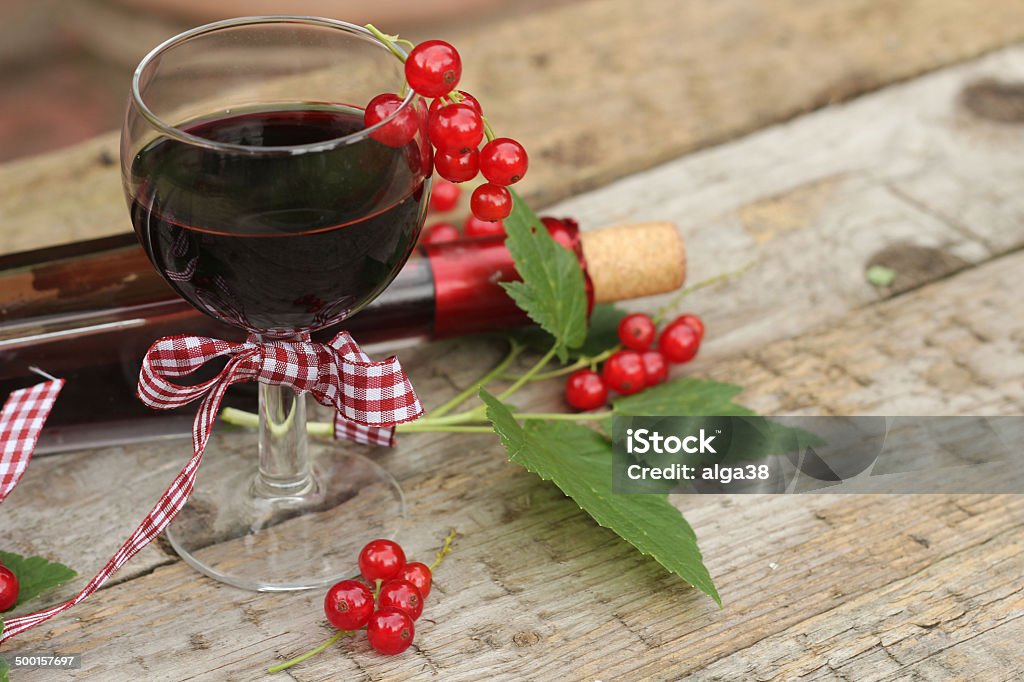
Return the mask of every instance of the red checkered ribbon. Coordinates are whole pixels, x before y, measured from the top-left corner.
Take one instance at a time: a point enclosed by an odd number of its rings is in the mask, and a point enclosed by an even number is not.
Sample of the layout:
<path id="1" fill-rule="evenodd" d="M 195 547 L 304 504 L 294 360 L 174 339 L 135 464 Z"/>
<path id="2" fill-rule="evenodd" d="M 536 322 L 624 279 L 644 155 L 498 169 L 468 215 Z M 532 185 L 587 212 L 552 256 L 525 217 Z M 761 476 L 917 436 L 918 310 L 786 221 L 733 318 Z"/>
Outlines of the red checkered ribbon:
<path id="1" fill-rule="evenodd" d="M 204 448 L 225 391 L 231 384 L 243 381 L 257 381 L 288 386 L 300 393 L 310 392 L 319 403 L 336 408 L 335 436 L 365 444 L 394 445 L 394 425 L 416 419 L 422 412 L 422 408 L 397 359 L 393 357 L 381 362 L 372 362 L 359 348 L 347 332 L 341 332 L 326 344 L 307 341 L 289 342 L 285 341 L 232 343 L 204 337 L 188 336 L 165 337 L 155 342 L 144 357 L 137 393 L 143 402 L 156 409 L 172 409 L 204 397 L 193 430 L 194 445 L 197 451 Z M 192 374 L 208 361 L 224 356 L 232 356 L 218 377 L 194 386 L 183 386 L 168 379 Z"/>
<path id="2" fill-rule="evenodd" d="M 164 337 L 153 344 L 144 357 L 137 394 L 147 405 L 159 409 L 172 409 L 203 398 L 193 429 L 194 454 L 145 518 L 96 576 L 73 598 L 49 609 L 7 620 L 0 643 L 83 601 L 106 582 L 115 572 L 157 536 L 183 508 L 193 488 L 199 464 L 225 392 L 231 384 L 246 381 L 286 385 L 301 393 L 310 392 L 318 402 L 337 408 L 336 435 L 363 443 L 393 444 L 394 425 L 416 419 L 423 410 L 396 358 L 372 363 L 345 331 L 325 345 L 309 341 L 232 343 L 204 337 L 186 336 Z M 219 376 L 195 386 L 181 386 L 168 378 L 188 375 L 216 357 L 231 356 Z"/>
<path id="3" fill-rule="evenodd" d="M 64 383 L 64 379 L 56 379 L 12 392 L 0 412 L 0 501 L 2 501 L 16 485 L 27 467 L 42 428 Z"/>

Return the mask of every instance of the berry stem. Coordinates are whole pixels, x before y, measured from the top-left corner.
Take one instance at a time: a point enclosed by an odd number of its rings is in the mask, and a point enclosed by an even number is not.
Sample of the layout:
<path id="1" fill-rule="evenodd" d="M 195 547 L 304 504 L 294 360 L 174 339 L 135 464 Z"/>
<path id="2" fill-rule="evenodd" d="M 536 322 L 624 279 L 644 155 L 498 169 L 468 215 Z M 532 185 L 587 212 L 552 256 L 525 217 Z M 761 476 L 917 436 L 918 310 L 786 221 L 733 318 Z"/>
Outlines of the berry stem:
<path id="1" fill-rule="evenodd" d="M 368 23 L 364 27 L 376 38 L 383 44 L 404 63 L 406 60 L 406 54 L 401 51 L 396 44 L 396 42 L 407 42 L 409 41 L 400 40 L 397 35 L 389 35 L 382 32 L 373 25 Z"/>
<path id="2" fill-rule="evenodd" d="M 294 658 L 288 660 L 284 662 L 268 668 L 268 673 L 272 674 L 284 670 L 304 661 L 323 651 L 338 641 L 344 636 L 353 635 L 354 631 L 339 631 L 326 641 L 314 648 Z"/>
<path id="3" fill-rule="evenodd" d="M 450 553 L 452 544 L 457 534 L 456 530 L 452 529 L 446 537 L 442 547 L 435 555 L 435 559 L 429 567 L 431 574 L 441 564 L 445 556 Z"/>
<path id="4" fill-rule="evenodd" d="M 584 368 L 592 368 L 597 364 L 605 360 L 617 351 L 622 349 L 622 345 L 617 345 L 593 356 L 581 356 L 576 362 L 558 369 L 537 374 L 532 377 L 530 381 L 540 381 L 567 375 Z M 521 377 L 505 377 L 512 379 L 521 379 Z"/>
<path id="5" fill-rule="evenodd" d="M 397 433 L 424 433 L 439 432 L 462 433 L 493 433 L 493 428 L 489 426 L 459 425 L 441 425 L 421 424 L 417 423 L 402 424 L 395 427 Z"/>
<path id="6" fill-rule="evenodd" d="M 504 372 L 523 350 L 523 345 L 513 338 L 508 337 L 510 348 L 504 359 L 498 365 L 460 393 L 439 407 L 425 415 L 423 419 L 429 420 L 435 418 L 444 416 L 470 398 L 477 394 L 479 390 Z"/>
<path id="7" fill-rule="evenodd" d="M 556 356 L 556 346 L 553 346 L 547 353 L 524 374 L 518 378 L 515 382 L 504 391 L 496 397 L 500 400 L 504 400 L 517 390 L 527 383 L 551 361 Z"/>
<path id="8" fill-rule="evenodd" d="M 652 318 L 655 325 L 659 325 L 664 319 L 668 315 L 674 311 L 685 297 L 699 290 L 727 282 L 744 274 L 754 266 L 757 261 L 751 261 L 740 268 L 736 270 L 720 274 L 709 278 L 683 289 L 676 294 L 663 306 L 662 306 Z"/>
<path id="9" fill-rule="evenodd" d="M 496 136 L 486 116 L 481 116 L 484 128 L 484 132 L 485 136 L 488 141 L 493 141 Z"/>
<path id="10" fill-rule="evenodd" d="M 436 419 L 424 417 L 414 422 L 398 425 L 396 431 L 402 433 L 435 433 L 440 432 L 463 433 L 493 433 L 493 428 L 485 424 L 485 415 L 480 407 L 466 412 Z M 539 420 L 586 421 L 602 419 L 611 416 L 611 412 L 589 413 L 540 413 L 518 412 L 513 414 L 514 418 L 524 421 Z M 236 425 L 254 428 L 258 423 L 257 415 L 233 408 L 225 408 L 219 417 L 224 421 Z M 330 437 L 333 433 L 333 424 L 329 422 L 307 422 L 307 431 L 311 436 Z"/>

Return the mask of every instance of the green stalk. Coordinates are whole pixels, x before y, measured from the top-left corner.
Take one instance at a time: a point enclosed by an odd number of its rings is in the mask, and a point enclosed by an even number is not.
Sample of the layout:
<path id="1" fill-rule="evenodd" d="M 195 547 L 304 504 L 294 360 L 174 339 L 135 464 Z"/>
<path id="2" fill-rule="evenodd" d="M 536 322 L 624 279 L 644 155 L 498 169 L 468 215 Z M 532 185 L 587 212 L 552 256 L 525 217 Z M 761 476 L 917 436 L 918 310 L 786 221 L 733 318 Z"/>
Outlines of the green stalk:
<path id="1" fill-rule="evenodd" d="M 445 539 L 442 547 L 435 555 L 435 559 L 429 567 L 432 574 L 442 562 L 445 557 L 451 550 L 452 543 L 457 534 L 456 530 L 453 528 Z"/>
<path id="2" fill-rule="evenodd" d="M 523 375 L 497 397 L 500 400 L 504 400 L 517 390 L 530 381 L 532 377 L 545 367 L 556 356 L 556 346 L 553 346 L 540 360 Z"/>
<path id="3" fill-rule="evenodd" d="M 398 40 L 398 36 L 392 36 L 383 33 L 372 24 L 366 24 L 364 27 L 375 37 L 382 43 L 397 57 L 404 63 L 406 60 L 406 55 L 396 46 L 395 41 Z"/>
<path id="4" fill-rule="evenodd" d="M 425 415 L 423 419 L 428 420 L 443 416 L 479 392 L 479 390 L 504 372 L 523 350 L 523 346 L 515 339 L 509 338 L 510 348 L 506 356 L 498 365 L 460 393 L 439 407 Z"/>
<path id="5" fill-rule="evenodd" d="M 430 424 L 422 425 L 417 422 L 409 422 L 411 423 L 396 425 L 396 432 L 401 433 L 425 433 L 436 432 L 467 433 L 493 433 L 493 428 L 489 426 L 459 425 L 439 425 L 435 426 Z"/>
<path id="6" fill-rule="evenodd" d="M 531 381 L 540 381 L 567 375 L 580 369 L 590 367 L 607 359 L 617 351 L 622 349 L 622 345 L 617 345 L 595 356 L 582 356 L 574 363 L 558 369 L 538 374 L 532 377 Z"/>
<path id="7" fill-rule="evenodd" d="M 664 319 L 664 317 L 673 311 L 685 297 L 699 290 L 729 281 L 742 275 L 752 268 L 756 261 L 751 261 L 742 267 L 736 270 L 711 277 L 689 287 L 684 288 L 675 295 L 663 306 L 658 311 L 652 318 L 655 325 L 659 325 Z"/>
<path id="8" fill-rule="evenodd" d="M 304 661 L 323 651 L 333 644 L 340 640 L 343 636 L 355 634 L 351 631 L 340 631 L 320 645 L 310 650 L 299 656 L 269 668 L 267 672 L 272 674 L 284 670 Z"/>

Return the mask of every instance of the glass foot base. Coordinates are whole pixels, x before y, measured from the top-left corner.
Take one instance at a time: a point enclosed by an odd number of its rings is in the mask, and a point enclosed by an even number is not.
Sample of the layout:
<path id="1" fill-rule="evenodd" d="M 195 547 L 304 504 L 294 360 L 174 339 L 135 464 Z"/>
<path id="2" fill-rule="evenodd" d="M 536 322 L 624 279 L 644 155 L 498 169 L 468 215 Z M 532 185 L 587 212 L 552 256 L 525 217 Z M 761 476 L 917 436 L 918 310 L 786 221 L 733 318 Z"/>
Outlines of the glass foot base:
<path id="1" fill-rule="evenodd" d="M 284 591 L 322 587 L 357 574 L 357 554 L 368 541 L 377 538 L 394 538 L 404 520 L 405 508 L 402 490 L 390 474 L 365 456 L 345 451 L 350 447 L 339 443 L 309 442 L 313 478 L 293 494 L 284 496 L 270 494 L 257 478 L 256 432 L 235 431 L 213 435 L 207 448 L 193 494 L 166 532 L 170 543 L 186 563 L 214 579 L 240 588 L 258 591 Z"/>

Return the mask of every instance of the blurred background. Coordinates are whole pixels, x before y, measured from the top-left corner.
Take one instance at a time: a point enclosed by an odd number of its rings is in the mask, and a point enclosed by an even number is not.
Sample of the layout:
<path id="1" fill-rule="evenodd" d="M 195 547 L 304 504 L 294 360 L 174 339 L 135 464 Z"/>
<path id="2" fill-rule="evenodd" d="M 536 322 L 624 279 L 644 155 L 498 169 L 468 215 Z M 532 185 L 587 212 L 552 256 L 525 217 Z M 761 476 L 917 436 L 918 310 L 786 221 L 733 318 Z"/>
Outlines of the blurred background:
<path id="1" fill-rule="evenodd" d="M 361 24 L 371 22 L 415 40 L 430 37 L 443 37 L 481 25 L 560 4 L 571 0 L 520 0 L 514 3 L 497 0 L 445 0 L 415 3 L 398 0 L 290 0 L 286 3 L 273 0 L 224 0 L 214 3 L 201 0 L 1 0 L 0 5 L 0 162 L 64 147 L 120 126 L 132 71 L 141 58 L 156 45 L 182 30 L 218 19 L 255 14 L 292 13 L 334 17 Z"/>

